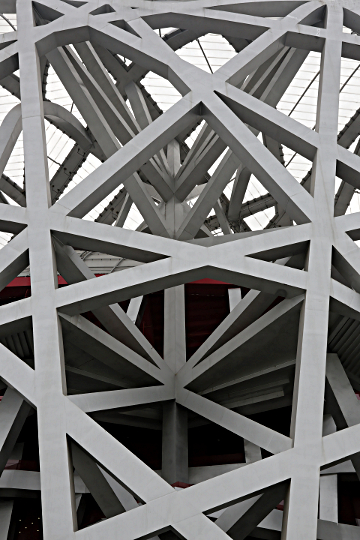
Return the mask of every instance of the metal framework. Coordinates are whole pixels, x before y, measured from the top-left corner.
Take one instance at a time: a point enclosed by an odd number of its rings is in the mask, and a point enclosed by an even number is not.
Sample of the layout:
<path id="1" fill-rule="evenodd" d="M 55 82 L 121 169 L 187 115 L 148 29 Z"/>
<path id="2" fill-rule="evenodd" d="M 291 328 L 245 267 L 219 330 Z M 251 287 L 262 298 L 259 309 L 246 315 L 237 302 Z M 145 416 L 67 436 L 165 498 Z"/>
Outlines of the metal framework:
<path id="1" fill-rule="evenodd" d="M 3 472 L 29 411 L 36 409 L 41 476 L 12 475 L 8 488 L 41 490 L 44 540 L 128 540 L 178 537 L 188 540 L 256 537 L 295 540 L 359 538 L 358 528 L 336 522 L 336 472 L 360 471 L 360 407 L 353 389 L 359 389 L 360 253 L 355 241 L 360 238 L 360 213 L 344 215 L 356 188 L 360 188 L 360 157 L 349 149 L 360 133 L 360 116 L 356 115 L 338 135 L 341 57 L 360 60 L 360 6 L 357 0 L 195 0 L 183 1 L 115 0 L 0 0 L 1 12 L 17 14 L 17 30 L 1 35 L 0 84 L 22 99 L 0 125 L 0 189 L 18 204 L 1 204 L 1 230 L 15 235 L 0 252 L 0 283 L 2 288 L 30 265 L 31 297 L 0 306 L 0 377 L 7 387 L 0 409 L 0 467 Z M 207 277 L 250 289 L 241 300 L 238 289 L 230 294 L 230 314 L 190 358 L 186 358 L 184 284 Z M 194 416 L 222 426 L 245 440 L 246 466 L 190 472 L 187 461 L 187 428 Z M 98 419 L 128 411 L 128 422 L 147 422 L 140 408 L 162 403 L 163 457 L 161 474 L 154 472 L 99 425 Z M 275 108 L 311 50 L 322 54 L 315 130 L 311 130 Z M 214 73 L 205 73 L 179 57 L 178 49 L 210 32 L 226 37 L 238 53 Z M 134 323 L 144 295 L 164 289 L 164 354 L 162 359 Z M 262 401 L 269 410 L 291 398 L 292 406 L 291 428 L 288 437 L 249 418 L 244 406 Z M 48 170 L 45 118 L 75 141 L 73 148 L 50 181 Z M 168 80 L 181 93 L 182 98 L 163 115 L 140 82 L 149 70 Z M 87 128 L 67 109 L 46 99 L 44 90 L 49 62 L 74 102 Z M 107 519 L 78 531 L 76 512 L 79 495 L 89 489 Z M 25 190 L 2 173 L 22 129 L 24 142 Z M 313 162 L 312 171 L 299 184 L 284 165 L 282 144 Z M 95 279 L 81 253 L 97 252 L 117 257 L 117 271 Z M 264 231 L 250 231 L 243 218 L 274 205 L 276 214 Z M 64 195 L 64 190 L 89 153 L 104 162 Z M 269 194 L 244 204 L 244 196 L 252 174 Z M 133 202 L 145 220 L 136 232 L 122 228 Z M 95 222 L 82 218 L 117 188 L 121 190 Z M 12 508 L 11 500 L 1 499 L 1 540 L 7 538 Z M 94 383 L 110 381 L 116 390 L 88 391 L 89 376 Z M 69 391 L 67 373 L 77 373 L 83 382 Z M 201 123 L 192 147 L 186 146 L 186 137 Z M 223 192 L 236 174 L 230 200 Z M 91 311 L 101 324 L 96 325 L 81 314 Z M 179 482 L 195 485 L 180 491 L 170 485 Z M 131 298 L 127 314 L 118 304 Z M 69 286 L 58 288 L 58 272 Z M 284 512 L 273 509 L 285 498 Z M 121 270 L 122 260 L 132 261 L 129 268 Z M 81 360 L 68 343 L 82 350 Z M 335 176 L 343 180 L 336 194 Z M 261 448 L 270 456 L 261 460 Z"/>

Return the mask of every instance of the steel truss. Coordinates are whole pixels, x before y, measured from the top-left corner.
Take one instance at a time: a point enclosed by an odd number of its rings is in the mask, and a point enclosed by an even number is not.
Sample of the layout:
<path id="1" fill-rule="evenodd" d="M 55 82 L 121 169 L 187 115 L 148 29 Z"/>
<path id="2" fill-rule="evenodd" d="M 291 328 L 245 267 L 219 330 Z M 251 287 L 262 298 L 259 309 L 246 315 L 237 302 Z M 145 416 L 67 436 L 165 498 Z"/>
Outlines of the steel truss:
<path id="1" fill-rule="evenodd" d="M 151 1 L 145 0 L 17 0 L 1 0 L 1 13 L 17 13 L 17 31 L 1 35 L 0 84 L 22 99 L 0 125 L 0 189 L 18 205 L 1 204 L 1 230 L 15 235 L 0 252 L 0 283 L 2 288 L 30 265 L 32 296 L 0 307 L 0 377 L 7 387 L 0 409 L 0 467 L 3 472 L 29 411 L 36 409 L 41 471 L 31 482 L 24 475 L 13 488 L 41 490 L 44 539 L 51 540 L 141 539 L 160 536 L 214 540 L 278 535 L 287 540 L 359 538 L 356 528 L 339 524 L 327 502 L 336 489 L 336 471 L 352 470 L 360 474 L 360 407 L 353 390 L 359 388 L 357 330 L 360 317 L 360 253 L 355 241 L 360 238 L 360 213 L 344 215 L 355 190 L 360 186 L 360 156 L 347 150 L 360 134 L 358 114 L 338 135 L 338 120 L 341 58 L 360 59 L 360 6 L 352 0 L 234 0 Z M 230 314 L 189 360 L 186 354 L 184 284 L 207 277 L 251 289 L 241 301 L 232 296 Z M 191 477 L 187 463 L 187 427 L 195 416 L 229 429 L 244 440 L 247 465 Z M 102 418 L 162 403 L 163 471 L 159 476 L 98 424 Z M 310 130 L 275 108 L 311 50 L 322 54 L 315 130 Z M 226 37 L 238 53 L 213 74 L 204 72 L 181 59 L 176 50 L 210 32 Z M 164 358 L 155 351 L 135 324 L 144 294 L 165 289 Z M 293 400 L 291 428 L 288 437 L 248 418 L 245 405 L 261 402 L 268 408 Z M 44 119 L 71 137 L 75 145 L 50 182 L 48 172 Z M 168 80 L 180 93 L 182 98 L 163 115 L 140 82 L 149 70 Z M 86 130 L 70 111 L 43 98 L 49 62 L 87 124 Z M 96 278 L 78 251 L 103 253 L 133 262 L 130 268 Z M 76 512 L 78 495 L 89 489 L 108 520 L 78 531 Z M 24 138 L 25 190 L 2 174 L 21 130 Z M 282 144 L 313 162 L 312 172 L 299 184 L 284 166 Z M 262 232 L 250 231 L 243 218 L 274 205 L 277 215 Z M 69 373 L 112 384 L 119 389 L 89 392 L 85 383 L 70 391 L 66 380 Z M 64 195 L 64 190 L 89 153 L 104 162 Z M 246 204 L 243 199 L 252 173 L 264 186 L 269 194 Z M 95 223 L 82 218 L 120 186 L 120 190 Z M 133 203 L 145 220 L 137 232 L 122 228 Z M 7 538 L 13 502 L 2 501 L 3 539 Z M 75 362 L 67 343 L 75 344 L 90 361 L 87 369 Z M 337 427 L 324 431 L 324 391 L 327 409 Z M 189 133 L 204 121 L 191 149 L 184 143 Z M 90 310 L 101 323 L 98 327 L 82 315 Z M 175 491 L 174 482 L 193 483 L 187 490 Z M 141 414 L 127 417 L 129 422 L 147 424 Z M 230 199 L 222 192 L 236 175 Z M 263 347 L 272 337 L 277 336 L 273 351 Z M 57 273 L 67 281 L 68 287 L 58 288 Z M 157 29 L 177 28 L 161 38 Z M 131 299 L 127 314 L 118 303 Z M 343 180 L 335 198 L 335 176 Z M 285 498 L 284 512 L 273 509 Z M 212 236 L 212 228 L 221 227 L 222 235 Z M 272 455 L 262 460 L 260 448 Z M 215 216 L 205 221 L 214 208 Z"/>

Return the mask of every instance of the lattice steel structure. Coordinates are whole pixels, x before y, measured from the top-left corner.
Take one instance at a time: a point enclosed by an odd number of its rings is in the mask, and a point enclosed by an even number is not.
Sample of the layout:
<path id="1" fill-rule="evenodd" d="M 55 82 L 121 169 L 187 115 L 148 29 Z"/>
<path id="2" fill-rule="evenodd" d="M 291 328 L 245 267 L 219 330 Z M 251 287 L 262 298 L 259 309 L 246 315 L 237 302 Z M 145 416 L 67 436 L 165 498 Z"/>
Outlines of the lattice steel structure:
<path id="1" fill-rule="evenodd" d="M 106 0 L 0 0 L 1 13 L 16 13 L 17 30 L 1 35 L 0 84 L 22 99 L 0 125 L 1 190 L 18 204 L 10 204 L 2 194 L 0 230 L 15 235 L 0 252 L 0 281 L 2 289 L 30 265 L 31 296 L 0 306 L 0 377 L 7 387 L 0 407 L 0 478 L 1 539 L 10 538 L 13 499 L 28 490 L 41 491 L 43 538 L 49 540 L 177 538 L 214 540 L 280 537 L 287 540 L 359 538 L 357 527 L 336 522 L 336 473 L 360 473 L 360 408 L 354 390 L 360 390 L 358 322 L 360 317 L 360 213 L 344 214 L 360 181 L 359 146 L 352 147 L 360 132 L 358 115 L 338 134 L 339 93 L 342 57 L 360 60 L 360 2 L 353 0 L 192 0 L 188 1 Z M 230 292 L 230 313 L 188 359 L 186 351 L 184 284 L 207 278 L 239 287 Z M 246 463 L 189 470 L 187 428 L 201 421 L 221 426 L 244 440 Z M 321 54 L 316 127 L 312 130 L 275 109 L 311 50 Z M 162 422 L 162 470 L 155 472 L 109 433 L 100 422 L 126 418 L 130 425 L 150 426 L 149 407 Z M 180 48 L 210 32 L 225 37 L 237 54 L 212 74 L 199 70 L 176 54 Z M 4 470 L 26 419 L 36 410 L 41 474 Z M 164 289 L 164 345 L 162 357 L 134 323 L 144 296 Z M 49 179 L 45 119 L 74 140 L 76 144 L 53 177 Z M 149 70 L 168 80 L 182 97 L 163 115 L 140 82 Z M 291 426 L 286 434 L 251 418 L 258 404 L 272 412 L 292 402 Z M 24 190 L 2 173 L 21 131 L 24 145 Z M 79 114 L 47 99 L 45 91 L 49 63 L 56 72 Z M 300 184 L 284 165 L 282 144 L 313 162 L 311 171 Z M 99 252 L 118 259 L 118 271 L 96 278 L 81 253 Z M 90 492 L 106 519 L 81 529 L 79 513 L 81 495 Z M 275 216 L 262 231 L 250 231 L 243 218 L 267 207 L 275 207 Z M 69 182 L 90 153 L 104 162 L 74 187 Z M 268 191 L 262 198 L 245 203 L 244 196 L 252 174 Z M 133 203 L 144 219 L 136 232 L 122 227 Z M 115 197 L 95 222 L 84 217 L 117 188 Z M 230 199 L 223 192 L 235 175 Z M 58 273 L 69 285 L 58 288 Z M 119 303 L 131 300 L 127 314 Z M 126 259 L 131 267 L 121 270 L 121 262 Z M 284 510 L 275 509 L 284 498 Z M 185 142 L 193 132 L 192 146 Z M 336 192 L 336 176 L 342 180 Z M 69 383 L 69 373 L 78 377 Z"/>

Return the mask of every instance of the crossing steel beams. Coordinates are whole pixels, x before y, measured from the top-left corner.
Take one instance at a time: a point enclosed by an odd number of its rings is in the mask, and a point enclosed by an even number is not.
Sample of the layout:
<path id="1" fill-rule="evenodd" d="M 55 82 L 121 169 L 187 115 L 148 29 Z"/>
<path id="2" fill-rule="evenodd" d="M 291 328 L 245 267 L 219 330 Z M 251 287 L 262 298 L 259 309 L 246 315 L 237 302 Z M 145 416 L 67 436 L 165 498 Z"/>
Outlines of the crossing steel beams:
<path id="1" fill-rule="evenodd" d="M 1 13 L 17 13 L 17 30 L 1 35 L 0 84 L 22 100 L 5 118 L 0 127 L 0 188 L 15 204 L 2 197 L 0 229 L 15 236 L 0 252 L 0 281 L 2 289 L 30 265 L 31 296 L 0 307 L 0 376 L 6 390 L 0 408 L 0 461 L 4 470 L 28 414 L 37 414 L 40 473 L 0 476 L 0 493 L 8 481 L 13 499 L 1 502 L 2 538 L 7 538 L 16 491 L 40 491 L 44 540 L 177 538 L 214 540 L 279 537 L 285 540 L 359 538 L 355 526 L 337 523 L 337 472 L 359 473 L 360 407 L 353 390 L 360 390 L 358 328 L 360 317 L 360 253 L 355 241 L 360 238 L 360 212 L 345 215 L 354 191 L 360 187 L 360 157 L 349 149 L 360 133 L 359 114 L 338 134 L 339 95 L 342 57 L 360 61 L 360 7 L 355 0 L 192 0 L 188 1 L 110 0 L 0 0 Z M 234 284 L 227 316 L 189 358 L 187 352 L 185 284 L 204 278 Z M 201 423 L 219 425 L 244 440 L 245 463 L 196 468 L 188 466 L 188 429 Z M 312 130 L 275 109 L 311 50 L 321 55 L 316 127 Z M 102 420 L 162 430 L 162 470 L 155 472 L 103 427 Z M 233 45 L 237 53 L 214 73 L 203 72 L 177 53 L 185 45 L 209 33 L 221 35 Z M 164 290 L 164 348 L 161 356 L 137 326 L 148 294 Z M 48 120 L 75 142 L 53 178 L 49 178 L 45 124 Z M 141 82 L 149 70 L 169 81 L 181 95 L 178 101 L 163 114 Z M 82 117 L 46 98 L 46 74 L 50 64 Z M 23 135 L 25 187 L 17 186 L 3 172 L 21 131 Z M 292 405 L 292 418 L 285 434 L 250 417 L 256 412 Z M 300 184 L 283 162 L 282 144 L 311 161 L 312 169 Z M 96 279 L 81 253 L 98 252 L 115 257 L 115 271 Z M 82 494 L 91 492 L 106 520 L 81 529 Z M 265 229 L 252 232 L 244 219 L 274 205 L 276 215 Z M 71 180 L 91 153 L 103 162 L 76 186 Z M 268 193 L 254 201 L 243 201 L 253 174 Z M 133 204 L 144 220 L 136 232 L 123 227 Z M 116 193 L 95 222 L 84 217 L 116 189 Z M 188 135 L 197 128 L 191 147 L 186 142 Z M 69 284 L 59 289 L 57 273 Z M 234 179 L 230 197 L 223 192 Z M 130 301 L 127 313 L 119 303 Z M 336 193 L 336 176 L 343 182 Z M 284 499 L 284 510 L 275 508 Z"/>

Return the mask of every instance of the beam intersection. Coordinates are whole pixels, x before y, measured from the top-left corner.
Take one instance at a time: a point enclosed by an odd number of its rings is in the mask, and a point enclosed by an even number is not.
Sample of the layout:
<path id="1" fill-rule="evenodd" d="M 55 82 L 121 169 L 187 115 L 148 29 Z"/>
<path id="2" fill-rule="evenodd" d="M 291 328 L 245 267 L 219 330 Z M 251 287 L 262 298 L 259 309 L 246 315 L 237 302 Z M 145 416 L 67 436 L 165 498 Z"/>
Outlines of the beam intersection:
<path id="1" fill-rule="evenodd" d="M 281 17 L 261 16 L 262 1 L 254 1 L 249 14 L 243 0 L 236 0 L 232 9 L 226 0 L 198 0 L 185 3 L 107 0 L 73 4 L 58 0 L 43 0 L 34 4 L 29 0 L 17 0 L 18 31 L 1 37 L 0 77 L 2 81 L 20 67 L 21 103 L 8 114 L 0 128 L 0 176 L 4 170 L 22 129 L 24 138 L 25 194 L 12 192 L 18 206 L 1 204 L 0 230 L 16 235 L 0 252 L 0 282 L 3 289 L 30 264 L 31 297 L 0 308 L 0 331 L 26 318 L 31 321 L 34 344 L 34 369 L 0 343 L 0 378 L 7 386 L 3 409 L 14 391 L 13 421 L 19 423 L 22 400 L 36 410 L 39 425 L 40 475 L 45 540 L 154 537 L 170 531 L 187 540 L 204 537 L 225 540 L 232 531 L 208 519 L 207 515 L 259 497 L 270 506 L 287 484 L 283 539 L 317 538 L 320 469 L 351 458 L 356 470 L 360 441 L 359 407 L 340 359 L 327 353 L 329 311 L 360 320 L 360 253 L 355 241 L 360 239 L 360 212 L 338 216 L 334 204 L 336 175 L 355 189 L 360 185 L 360 158 L 338 139 L 339 86 L 343 51 L 358 51 L 359 41 L 343 31 L 345 8 L 360 16 L 346 0 L 265 2 L 267 8 L 287 6 Z M 178 430 L 183 412 L 219 425 L 272 455 L 178 491 L 106 431 L 91 415 L 101 412 L 121 412 L 160 405 L 168 412 L 174 402 Z M 288 437 L 253 420 L 215 394 L 223 384 L 211 374 L 246 353 L 246 344 L 266 334 L 270 327 L 296 314 L 299 327 L 296 358 L 285 358 L 295 369 L 291 429 Z M 184 284 L 206 278 L 250 290 L 191 358 L 186 357 Z M 320 84 L 315 132 L 275 108 L 284 91 L 276 77 L 291 66 L 290 54 L 309 49 L 321 52 Z M 154 29 L 173 27 L 194 34 L 201 31 L 236 37 L 240 28 L 248 43 L 214 73 L 205 73 L 182 58 Z M 44 122 L 48 116 L 77 143 L 61 166 L 79 150 L 75 168 L 91 153 L 107 159 L 66 194 L 67 181 L 59 169 L 55 179 L 49 180 Z M 164 290 L 165 327 L 174 343 L 165 345 L 162 358 L 118 303 Z M 117 510 L 104 512 L 108 519 L 89 528 L 77 530 L 72 465 L 97 478 Z M 233 232 L 232 219 L 244 207 L 244 196 L 252 174 L 260 181 L 276 206 L 280 226 L 260 231 Z M 116 389 L 67 393 L 67 342 L 92 358 L 92 365 L 69 367 L 95 369 L 96 362 L 117 373 Z M 47 57 L 81 112 L 88 130 L 67 110 L 44 99 L 39 59 Z M 170 109 L 157 117 L 139 82 L 147 71 L 167 79 L 182 96 Z M 79 255 L 81 249 L 133 261 L 133 267 L 96 278 Z M 314 162 L 305 188 L 287 170 L 281 157 L 281 143 Z M 335 419 L 342 430 L 323 436 L 324 393 L 326 383 L 331 391 Z M 122 67 L 116 84 L 104 62 L 109 52 L 131 59 L 131 68 Z M 106 478 L 106 474 L 140 504 L 128 512 Z M 181 152 L 185 134 L 201 121 L 205 122 L 186 158 Z M 124 225 L 133 203 L 144 220 L 139 231 L 127 230 Z M 112 193 L 112 201 L 96 223 L 83 218 Z M 203 225 L 213 208 L 224 235 L 216 237 Z M 235 176 L 232 196 L 224 202 L 224 191 Z M 331 276 L 332 265 L 343 278 L 342 283 Z M 58 272 L 67 281 L 67 287 L 58 287 Z M 92 311 L 96 325 L 83 315 Z M 239 512 L 238 527 L 248 514 Z M 52 489 L 55 475 L 58 493 Z M 297 61 L 300 67 L 307 53 Z"/>

